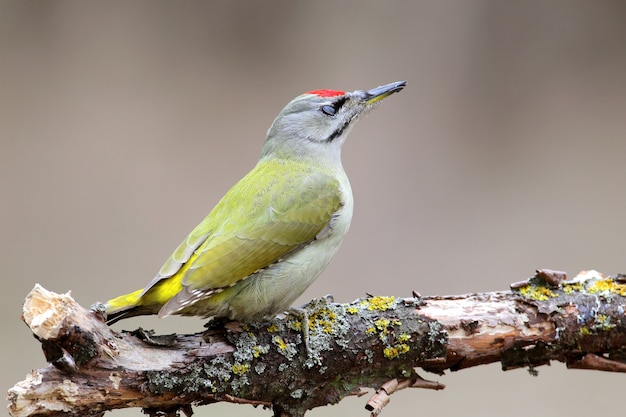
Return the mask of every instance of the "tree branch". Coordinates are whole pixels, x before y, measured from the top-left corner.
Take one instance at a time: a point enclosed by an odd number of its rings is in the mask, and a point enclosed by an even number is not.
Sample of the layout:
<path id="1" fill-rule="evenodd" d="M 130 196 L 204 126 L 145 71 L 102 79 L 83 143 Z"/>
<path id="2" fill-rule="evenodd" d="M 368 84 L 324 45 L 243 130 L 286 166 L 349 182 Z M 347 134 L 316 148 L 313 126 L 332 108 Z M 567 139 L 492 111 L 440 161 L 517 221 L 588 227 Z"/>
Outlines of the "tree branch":
<path id="1" fill-rule="evenodd" d="M 335 304 L 327 300 L 312 301 L 300 312 L 260 323 L 218 323 L 204 332 L 187 335 L 156 336 L 145 330 L 118 333 L 107 327 L 102 309 L 85 310 L 68 295 L 54 294 L 37 285 L 26 298 L 22 317 L 41 344 L 50 366 L 34 371 L 8 391 L 9 411 L 13 417 L 40 416 L 101 415 L 108 410 L 129 407 L 142 407 L 149 415 L 191 415 L 191 406 L 223 401 L 272 407 L 276 416 L 301 416 L 309 409 L 337 402 L 347 395 L 362 395 L 362 386 L 378 389 L 365 407 L 375 415 L 380 412 L 393 392 L 408 387 L 442 389 L 444 385 L 422 379 L 413 369 L 419 368 L 436 374 L 499 361 L 504 370 L 520 367 L 534 368 L 556 359 L 573 368 L 626 372 L 626 284 L 622 276 L 607 278 L 594 271 L 584 272 L 571 281 L 565 281 L 565 274 L 541 269 L 533 279 L 514 284 L 511 291 L 481 293 L 458 296 L 412 298 L 370 297 L 347 304 Z"/>

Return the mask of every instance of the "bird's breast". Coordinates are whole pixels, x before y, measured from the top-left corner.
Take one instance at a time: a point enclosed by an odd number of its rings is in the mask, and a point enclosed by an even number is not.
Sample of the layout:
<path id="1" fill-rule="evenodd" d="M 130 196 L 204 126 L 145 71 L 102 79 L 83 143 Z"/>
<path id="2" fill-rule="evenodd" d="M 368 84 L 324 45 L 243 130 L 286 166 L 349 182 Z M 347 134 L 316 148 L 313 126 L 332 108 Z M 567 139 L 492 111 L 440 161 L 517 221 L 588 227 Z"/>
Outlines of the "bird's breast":
<path id="1" fill-rule="evenodd" d="M 256 273 L 228 291 L 232 291 L 233 295 L 229 301 L 229 316 L 233 319 L 245 321 L 275 314 L 287 310 L 300 295 L 316 280 L 337 252 L 350 226 L 353 210 L 353 198 L 348 179 L 344 174 L 340 178 L 342 201 L 342 207 L 334 214 L 331 226 L 327 233 L 286 256 L 279 261 Z"/>

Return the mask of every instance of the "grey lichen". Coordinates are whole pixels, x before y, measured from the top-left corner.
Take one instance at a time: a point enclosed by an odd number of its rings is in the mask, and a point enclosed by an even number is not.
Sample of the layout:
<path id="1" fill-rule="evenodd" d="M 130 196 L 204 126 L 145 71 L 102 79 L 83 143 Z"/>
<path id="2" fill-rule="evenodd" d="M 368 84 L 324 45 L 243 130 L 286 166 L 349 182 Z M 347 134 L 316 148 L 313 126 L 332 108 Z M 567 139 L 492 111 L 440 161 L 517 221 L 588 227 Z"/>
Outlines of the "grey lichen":
<path id="1" fill-rule="evenodd" d="M 254 368 L 258 375 L 262 374 L 265 370 L 267 365 L 266 364 L 262 362 L 259 362 L 255 364 Z"/>
<path id="2" fill-rule="evenodd" d="M 350 333 L 350 324 L 346 317 L 345 305 L 323 303 L 319 303 L 314 306 L 316 308 L 308 313 L 308 357 L 304 365 L 308 368 L 312 368 L 316 366 L 322 367 L 322 351 L 331 351 L 336 344 L 344 348 L 349 345 L 349 340 L 347 337 Z"/>
<path id="3" fill-rule="evenodd" d="M 231 372 L 226 369 L 226 362 L 222 363 L 223 359 L 218 357 L 215 365 L 201 364 L 189 366 L 184 373 L 180 373 L 168 371 L 152 371 L 146 372 L 147 386 L 148 390 L 156 395 L 174 391 L 193 393 L 203 391 L 216 392 L 225 389 L 224 383 L 230 379 Z"/>
<path id="4" fill-rule="evenodd" d="M 233 355 L 235 361 L 240 362 L 245 362 L 253 360 L 254 357 L 258 357 L 260 350 L 255 348 L 257 348 L 257 339 L 253 332 L 245 331 L 240 333 L 235 341 L 235 345 L 236 349 Z"/>
<path id="5" fill-rule="evenodd" d="M 298 354 L 298 350 L 295 343 L 288 342 L 280 336 L 275 336 L 272 338 L 272 342 L 276 347 L 278 352 L 285 357 L 290 360 L 294 358 Z"/>

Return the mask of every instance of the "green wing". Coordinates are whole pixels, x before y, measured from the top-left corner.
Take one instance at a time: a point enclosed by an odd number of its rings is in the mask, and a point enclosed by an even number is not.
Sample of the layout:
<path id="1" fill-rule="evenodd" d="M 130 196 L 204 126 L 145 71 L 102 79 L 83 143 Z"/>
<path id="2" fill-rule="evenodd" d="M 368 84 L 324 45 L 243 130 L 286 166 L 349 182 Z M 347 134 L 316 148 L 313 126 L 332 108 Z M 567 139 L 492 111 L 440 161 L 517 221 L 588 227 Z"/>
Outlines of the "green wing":
<path id="1" fill-rule="evenodd" d="M 171 281 L 169 285 L 160 286 L 169 294 L 159 294 L 159 298 L 169 300 L 160 315 L 173 313 L 200 298 L 233 285 L 257 271 L 276 262 L 289 253 L 314 240 L 318 234 L 328 226 L 333 216 L 342 206 L 340 185 L 334 177 L 301 164 L 289 161 L 262 161 L 226 194 L 212 211 L 190 234 L 165 263 L 159 274 L 144 290 L 144 294 L 159 281 Z"/>

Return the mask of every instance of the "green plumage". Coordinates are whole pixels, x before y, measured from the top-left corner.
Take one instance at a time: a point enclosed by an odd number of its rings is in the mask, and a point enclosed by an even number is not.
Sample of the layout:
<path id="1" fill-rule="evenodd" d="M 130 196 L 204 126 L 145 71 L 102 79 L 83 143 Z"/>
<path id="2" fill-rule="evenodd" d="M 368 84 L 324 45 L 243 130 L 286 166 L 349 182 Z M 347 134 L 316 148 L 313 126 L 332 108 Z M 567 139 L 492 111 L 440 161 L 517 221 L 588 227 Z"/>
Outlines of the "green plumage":
<path id="1" fill-rule="evenodd" d="M 189 250 L 194 248 L 204 238 L 195 258 L 182 277 L 182 284 L 192 289 L 207 291 L 231 286 L 254 272 L 271 264 L 301 245 L 311 242 L 315 237 L 330 221 L 332 216 L 342 205 L 338 182 L 332 176 L 315 171 L 312 165 L 283 160 L 264 160 L 229 191 L 205 219 L 196 227 L 165 264 L 158 275 L 169 276 L 190 258 Z"/>
<path id="2" fill-rule="evenodd" d="M 165 315 L 174 313 L 196 298 L 204 298 L 235 285 L 259 270 L 275 263 L 291 252 L 313 241 L 330 223 L 333 216 L 342 206 L 340 184 L 333 176 L 308 163 L 277 159 L 263 160 L 225 195 L 210 213 L 187 237 L 164 264 L 159 273 L 142 291 L 119 297 L 108 302 L 110 313 L 128 308 L 129 296 L 134 295 L 136 299 L 134 303 L 144 315 L 148 311 Z M 195 305 L 193 314 L 203 307 Z"/>

